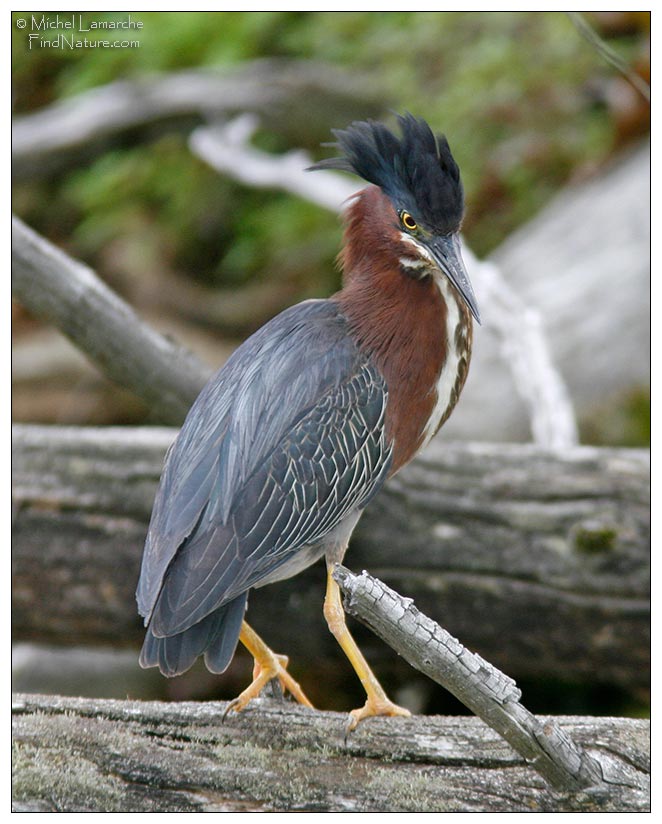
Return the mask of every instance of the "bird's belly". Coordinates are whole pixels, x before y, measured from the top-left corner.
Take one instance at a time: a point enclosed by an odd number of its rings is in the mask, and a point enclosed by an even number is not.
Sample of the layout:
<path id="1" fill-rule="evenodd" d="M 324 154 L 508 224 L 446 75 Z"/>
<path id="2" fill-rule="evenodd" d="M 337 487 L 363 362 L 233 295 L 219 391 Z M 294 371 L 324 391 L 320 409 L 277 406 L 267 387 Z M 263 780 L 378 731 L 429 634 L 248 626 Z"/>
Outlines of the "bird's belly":
<path id="1" fill-rule="evenodd" d="M 295 576 L 325 555 L 330 563 L 341 562 L 343 558 L 352 532 L 361 515 L 363 510 L 356 510 L 342 520 L 334 529 L 330 530 L 321 542 L 291 551 L 291 556 L 266 577 L 253 586 L 257 588 Z"/>
<path id="2" fill-rule="evenodd" d="M 256 589 L 269 584 L 295 576 L 314 563 L 325 554 L 325 546 L 318 543 L 317 545 L 301 548 L 292 552 L 291 557 L 265 578 L 255 585 Z"/>

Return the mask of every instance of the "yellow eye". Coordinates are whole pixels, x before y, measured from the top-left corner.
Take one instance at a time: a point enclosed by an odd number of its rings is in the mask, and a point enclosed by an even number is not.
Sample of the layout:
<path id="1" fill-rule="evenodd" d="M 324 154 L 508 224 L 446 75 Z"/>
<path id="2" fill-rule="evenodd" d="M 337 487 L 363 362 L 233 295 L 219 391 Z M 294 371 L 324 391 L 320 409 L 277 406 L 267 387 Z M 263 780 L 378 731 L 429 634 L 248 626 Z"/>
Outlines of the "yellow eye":
<path id="1" fill-rule="evenodd" d="M 400 215 L 401 222 L 405 229 L 409 231 L 414 231 L 418 228 L 416 222 L 412 216 L 407 211 L 402 211 Z"/>

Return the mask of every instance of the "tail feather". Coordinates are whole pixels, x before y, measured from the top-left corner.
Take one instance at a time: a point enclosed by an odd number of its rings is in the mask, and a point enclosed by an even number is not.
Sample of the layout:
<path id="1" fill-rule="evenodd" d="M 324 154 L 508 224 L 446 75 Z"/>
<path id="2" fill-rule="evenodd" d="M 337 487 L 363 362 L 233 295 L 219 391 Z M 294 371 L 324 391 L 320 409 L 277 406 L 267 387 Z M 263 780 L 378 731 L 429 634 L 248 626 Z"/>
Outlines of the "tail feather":
<path id="1" fill-rule="evenodd" d="M 172 636 L 156 637 L 149 626 L 148 628 L 139 659 L 140 666 L 144 668 L 158 666 L 162 674 L 168 677 L 179 675 L 188 670 L 199 656 L 204 654 L 207 667 L 214 673 L 222 673 L 229 665 L 234 655 L 246 606 L 247 592 L 207 616 L 199 622 L 183 632 Z"/>
<path id="2" fill-rule="evenodd" d="M 222 631 L 218 633 L 212 643 L 207 646 L 204 655 L 205 665 L 210 672 L 220 674 L 226 670 L 233 658 L 245 613 L 247 595 L 243 595 L 231 602 L 228 606 L 224 619 Z"/>

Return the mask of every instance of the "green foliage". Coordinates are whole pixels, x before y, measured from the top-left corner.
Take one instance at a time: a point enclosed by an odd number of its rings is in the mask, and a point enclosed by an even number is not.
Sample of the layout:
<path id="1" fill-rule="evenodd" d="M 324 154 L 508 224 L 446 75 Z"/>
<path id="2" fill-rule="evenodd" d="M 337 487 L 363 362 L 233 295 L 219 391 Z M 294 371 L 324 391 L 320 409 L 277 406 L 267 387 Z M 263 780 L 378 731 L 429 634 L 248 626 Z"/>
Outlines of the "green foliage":
<path id="1" fill-rule="evenodd" d="M 43 76 L 43 63 L 53 68 L 50 90 L 52 99 L 67 97 L 97 86 L 125 78 L 141 77 L 147 74 L 199 66 L 222 66 L 278 52 L 279 31 L 290 15 L 286 12 L 131 12 L 131 20 L 143 22 L 143 29 L 87 31 L 93 21 L 127 20 L 127 12 L 49 12 L 43 14 L 48 20 L 75 18 L 76 26 L 82 29 L 79 38 L 86 37 L 90 40 L 137 41 L 140 45 L 135 47 L 74 50 L 48 48 L 34 44 L 31 50 L 26 46 L 26 32 L 13 27 L 13 75 L 15 87 L 28 82 L 32 75 Z M 53 40 L 63 29 L 40 29 L 45 38 Z M 31 14 L 13 13 L 14 22 L 20 18 L 32 18 Z M 30 108 L 29 100 L 19 100 L 19 107 Z M 43 13 L 35 13 L 33 17 L 41 19 Z"/>
<path id="2" fill-rule="evenodd" d="M 213 174 L 187 151 L 184 139 L 177 135 L 169 135 L 147 146 L 138 146 L 106 153 L 88 168 L 79 170 L 69 176 L 62 184 L 62 195 L 81 210 L 81 218 L 72 237 L 86 257 L 93 259 L 97 251 L 119 238 L 125 239 L 138 235 L 138 244 L 145 244 L 146 237 L 152 236 L 155 245 L 151 257 L 176 268 L 180 267 L 197 279 L 214 281 L 220 245 L 231 240 L 231 213 L 229 207 L 234 185 Z"/>
<path id="3" fill-rule="evenodd" d="M 580 434 L 582 442 L 600 445 L 610 445 L 626 447 L 650 446 L 651 436 L 651 400 L 649 388 L 643 388 L 613 399 L 603 407 L 593 411 L 590 420 L 580 421 Z"/>

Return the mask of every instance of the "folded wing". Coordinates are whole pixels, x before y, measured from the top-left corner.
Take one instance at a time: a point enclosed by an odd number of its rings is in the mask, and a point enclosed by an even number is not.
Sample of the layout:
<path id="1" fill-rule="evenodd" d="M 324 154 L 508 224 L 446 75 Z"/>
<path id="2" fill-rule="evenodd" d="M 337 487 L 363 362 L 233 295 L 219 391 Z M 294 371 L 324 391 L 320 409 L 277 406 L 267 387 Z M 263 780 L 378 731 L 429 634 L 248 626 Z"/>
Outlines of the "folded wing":
<path id="1" fill-rule="evenodd" d="M 390 449 L 386 441 L 384 419 L 387 392 L 382 377 L 360 356 L 347 333 L 344 319 L 332 301 L 310 301 L 285 311 L 245 342 L 201 393 L 168 455 L 150 523 L 137 595 L 140 611 L 155 638 L 181 634 L 255 586 L 296 568 L 296 557 L 304 548 L 323 544 L 325 537 L 353 512 L 363 507 L 384 482 L 390 463 Z"/>

